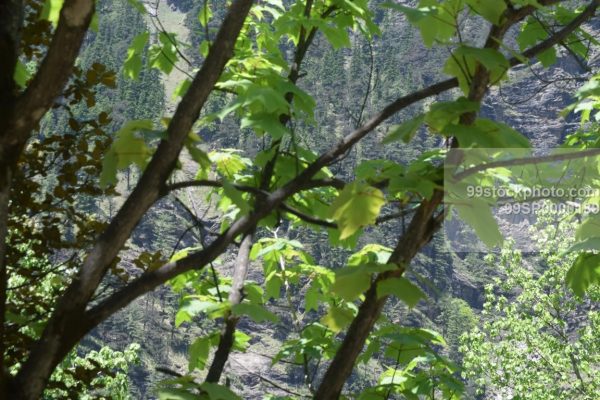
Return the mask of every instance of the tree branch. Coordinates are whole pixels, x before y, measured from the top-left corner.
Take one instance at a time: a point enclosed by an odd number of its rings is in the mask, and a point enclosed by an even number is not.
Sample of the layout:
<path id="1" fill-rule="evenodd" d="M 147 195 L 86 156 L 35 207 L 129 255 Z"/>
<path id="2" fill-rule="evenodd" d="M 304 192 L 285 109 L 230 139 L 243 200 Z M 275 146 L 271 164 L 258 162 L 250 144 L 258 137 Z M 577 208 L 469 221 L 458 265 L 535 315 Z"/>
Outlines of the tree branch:
<path id="1" fill-rule="evenodd" d="M 94 0 L 66 0 L 61 10 L 59 21 L 51 43 L 45 56 L 35 76 L 24 92 L 18 97 L 6 132 L 2 136 L 7 134 L 8 138 L 4 138 L 4 145 L 12 145 L 25 142 L 34 128 L 59 95 L 71 74 L 73 67 L 94 12 Z"/>
<path id="2" fill-rule="evenodd" d="M 161 194 L 165 195 L 169 192 L 191 187 L 215 187 L 219 188 L 223 187 L 223 182 L 216 180 L 211 180 L 205 179 L 203 180 L 198 180 L 182 181 L 170 184 L 165 187 Z M 337 189 L 341 189 L 345 186 L 346 182 L 338 179 L 317 179 L 306 182 L 299 190 L 308 190 L 323 187 L 333 187 Z M 237 190 L 250 193 L 261 196 L 267 196 L 271 193 L 269 192 L 253 186 L 237 184 L 237 183 L 230 184 Z"/>
<path id="3" fill-rule="evenodd" d="M 239 317 L 235 316 L 230 312 L 225 318 L 225 325 L 221 333 L 219 344 L 206 377 L 206 382 L 218 383 L 224 368 L 234 344 L 234 337 L 235 331 Z M 250 261 L 250 251 L 252 247 L 254 238 L 254 232 L 250 232 L 244 236 L 239 249 L 234 268 L 232 280 L 232 284 L 228 299 L 229 303 L 233 306 L 240 303 L 243 298 L 243 289 Z"/>
<path id="4" fill-rule="evenodd" d="M 469 168 L 454 175 L 453 178 L 458 181 L 479 172 L 494 168 L 512 166 L 547 163 L 550 162 L 570 160 L 587 157 L 600 155 L 600 149 L 596 148 L 589 149 L 559 154 L 553 154 L 544 156 L 526 157 L 485 163 Z"/>
<path id="5" fill-rule="evenodd" d="M 144 214 L 159 197 L 161 189 L 175 165 L 178 156 L 188 135 L 202 108 L 233 52 L 234 45 L 252 4 L 252 0 L 237 0 L 232 4 L 206 59 L 179 105 L 167 129 L 167 139 L 161 141 L 158 148 L 135 188 L 115 217 L 97 241 L 85 260 L 79 274 L 60 299 L 40 339 L 32 350 L 29 357 L 16 377 L 16 387 L 19 391 L 15 398 L 33 399 L 39 397 L 51 372 L 57 364 L 87 331 L 78 326 L 88 302 L 97 288 L 108 267 Z M 59 22 L 59 29 L 70 29 L 70 23 L 78 22 L 80 30 L 83 20 L 90 22 L 92 8 L 86 15 L 84 5 L 94 2 L 90 0 L 67 0 L 61 15 L 63 28 Z M 52 71 L 43 73 L 49 70 L 50 61 L 45 61 L 37 77 L 30 86 L 32 99 L 27 104 L 44 104 L 50 100 L 37 98 L 37 90 L 43 90 L 41 77 L 52 80 Z M 58 41 L 62 45 L 60 57 L 73 50 L 65 43 Z"/>

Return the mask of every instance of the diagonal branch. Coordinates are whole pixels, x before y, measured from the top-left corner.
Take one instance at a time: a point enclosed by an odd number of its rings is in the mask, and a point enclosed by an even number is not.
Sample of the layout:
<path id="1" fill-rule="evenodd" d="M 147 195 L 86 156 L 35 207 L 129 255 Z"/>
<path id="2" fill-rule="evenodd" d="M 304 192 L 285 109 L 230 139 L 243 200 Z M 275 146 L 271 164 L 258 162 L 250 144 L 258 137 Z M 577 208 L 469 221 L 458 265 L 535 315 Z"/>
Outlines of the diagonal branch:
<path id="1" fill-rule="evenodd" d="M 558 161 L 563 161 L 596 156 L 600 156 L 600 149 L 596 148 L 591 148 L 574 152 L 570 152 L 546 155 L 544 156 L 536 156 L 510 159 L 480 164 L 462 171 L 454 175 L 453 178 L 457 181 L 462 180 L 471 175 L 490 169 L 501 167 L 535 164 L 548 163 Z"/>
<path id="2" fill-rule="evenodd" d="M 142 217 L 160 196 L 160 192 L 176 163 L 179 154 L 187 137 L 203 106 L 219 78 L 226 64 L 233 54 L 234 45 L 253 2 L 252 0 L 237 0 L 232 4 L 206 59 L 179 105 L 167 129 L 167 138 L 161 141 L 153 157 L 133 191 L 108 227 L 98 239 L 86 258 L 79 274 L 61 297 L 40 339 L 32 350 L 28 359 L 19 372 L 16 379 L 19 392 L 17 397 L 29 399 L 38 398 L 46 382 L 54 368 L 86 331 L 75 329 L 88 303 L 110 264 Z M 85 0 L 69 0 L 61 15 L 67 16 L 67 21 L 73 19 L 80 20 Z M 35 79 L 31 88 L 37 88 L 39 84 Z"/>

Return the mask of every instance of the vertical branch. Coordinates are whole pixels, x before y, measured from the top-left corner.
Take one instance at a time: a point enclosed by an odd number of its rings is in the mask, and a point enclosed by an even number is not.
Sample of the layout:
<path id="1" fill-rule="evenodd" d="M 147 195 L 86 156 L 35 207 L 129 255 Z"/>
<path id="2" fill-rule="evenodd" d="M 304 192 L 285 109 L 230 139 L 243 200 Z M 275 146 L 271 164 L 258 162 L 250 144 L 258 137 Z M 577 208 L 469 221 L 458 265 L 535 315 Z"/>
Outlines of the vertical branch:
<path id="1" fill-rule="evenodd" d="M 225 325 L 221 334 L 219 344 L 206 378 L 206 382 L 218 383 L 223 371 L 225 364 L 228 359 L 234 344 L 235 330 L 239 317 L 229 312 L 225 319 Z M 248 270 L 250 258 L 250 251 L 253 244 L 254 232 L 250 232 L 244 236 L 241 242 L 234 268 L 232 284 L 228 299 L 231 306 L 238 304 L 243 300 L 243 290 Z"/>
<path id="2" fill-rule="evenodd" d="M 221 334 L 219 344 L 206 378 L 206 382 L 217 383 L 222 374 L 224 367 L 233 347 L 235 331 L 239 318 L 230 314 L 225 317 L 225 325 Z M 248 233 L 243 236 L 235 263 L 232 287 L 229 296 L 229 301 L 232 306 L 241 302 L 243 294 L 243 288 L 249 264 L 249 254 L 253 244 L 256 228 L 256 224 Z M 314 33 L 307 38 L 304 25 L 300 29 L 299 43 L 294 55 L 294 61 L 287 79 L 294 85 L 299 77 L 300 66 L 308 48 L 314 37 Z M 272 144 L 276 152 L 266 165 L 261 176 L 260 187 L 263 191 L 269 189 L 279 151 L 281 139 Z M 309 18 L 312 7 L 313 0 L 307 0 L 304 12 L 305 16 Z M 291 114 L 280 115 L 280 121 L 282 125 L 287 125 L 291 119 Z M 287 93 L 285 97 L 287 102 L 291 105 L 293 98 L 293 93 Z M 257 199 L 258 204 L 263 200 Z"/>

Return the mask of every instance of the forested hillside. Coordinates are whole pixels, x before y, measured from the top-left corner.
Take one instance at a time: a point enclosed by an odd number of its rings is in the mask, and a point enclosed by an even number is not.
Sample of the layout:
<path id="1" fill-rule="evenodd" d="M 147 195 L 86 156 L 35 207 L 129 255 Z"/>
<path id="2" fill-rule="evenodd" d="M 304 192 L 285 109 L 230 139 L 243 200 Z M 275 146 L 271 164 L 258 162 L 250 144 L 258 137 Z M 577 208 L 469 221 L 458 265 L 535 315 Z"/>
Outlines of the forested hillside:
<path id="1" fill-rule="evenodd" d="M 600 385 L 596 376 L 600 365 L 600 275 L 599 164 L 597 1 L 510 0 L 354 0 L 128 0 L 29 0 L 0 6 L 0 47 L 10 55 L 2 65 L 0 132 L 0 258 L 2 269 L 2 398 L 261 399 L 307 398 L 324 399 L 597 399 Z M 531 212 L 513 207 L 531 200 L 505 194 L 536 186 L 577 194 L 533 196 L 547 206 Z M 483 189 L 510 188 L 486 198 Z"/>

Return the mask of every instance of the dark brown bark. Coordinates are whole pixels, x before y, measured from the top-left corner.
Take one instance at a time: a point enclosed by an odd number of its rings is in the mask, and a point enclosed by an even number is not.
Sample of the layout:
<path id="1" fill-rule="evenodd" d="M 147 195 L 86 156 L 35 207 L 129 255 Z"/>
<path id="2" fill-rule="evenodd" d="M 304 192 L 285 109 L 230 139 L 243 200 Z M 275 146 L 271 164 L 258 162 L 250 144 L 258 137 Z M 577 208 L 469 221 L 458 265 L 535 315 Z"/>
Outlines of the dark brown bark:
<path id="1" fill-rule="evenodd" d="M 52 105 L 57 97 L 61 92 L 70 76 L 82 42 L 94 12 L 94 0 L 66 0 L 61 10 L 59 22 L 46 55 L 40 66 L 38 71 L 24 92 L 18 96 L 11 112 L 6 133 L 1 135 L 3 144 L 9 146 L 25 142 L 41 118 Z"/>

